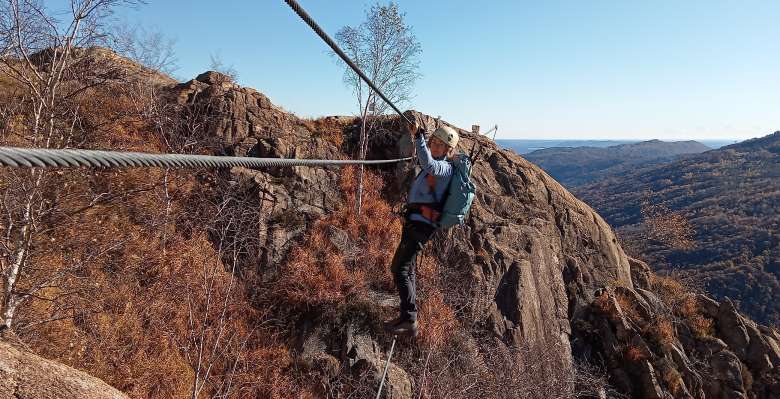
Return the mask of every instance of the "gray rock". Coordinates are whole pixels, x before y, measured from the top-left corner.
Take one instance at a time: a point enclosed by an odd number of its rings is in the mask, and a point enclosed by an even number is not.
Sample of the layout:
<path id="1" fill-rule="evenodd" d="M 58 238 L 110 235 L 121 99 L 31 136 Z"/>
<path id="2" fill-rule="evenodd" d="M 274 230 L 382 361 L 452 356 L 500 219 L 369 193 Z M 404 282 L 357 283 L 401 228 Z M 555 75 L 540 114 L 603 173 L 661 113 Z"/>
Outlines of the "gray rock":
<path id="1" fill-rule="evenodd" d="M 342 357 L 346 365 L 353 374 L 357 376 L 365 372 L 370 373 L 378 388 L 383 373 L 386 357 L 379 346 L 368 334 L 357 331 L 354 326 L 349 325 Z M 386 399 L 413 399 L 412 381 L 406 372 L 391 361 L 385 383 Z"/>
<path id="2" fill-rule="evenodd" d="M 743 320 L 730 300 L 726 299 L 719 306 L 716 322 L 718 335 L 740 359 L 744 359 L 746 354 L 750 338 Z"/>
<path id="3" fill-rule="evenodd" d="M 631 276 L 635 287 L 647 290 L 650 288 L 650 282 L 651 268 L 644 262 L 640 260 L 628 257 L 629 267 L 630 265 Z"/>
<path id="4" fill-rule="evenodd" d="M 126 395 L 97 378 L 75 369 L 53 361 L 42 358 L 19 347 L 11 345 L 0 339 L 0 398 L 31 399 L 79 398 L 90 399 L 128 399 Z"/>
<path id="5" fill-rule="evenodd" d="M 662 388 L 657 379 L 653 366 L 649 361 L 646 360 L 640 363 L 640 377 L 642 398 L 647 399 L 665 399 L 669 396 Z"/>
<path id="6" fill-rule="evenodd" d="M 710 366 L 712 370 L 712 375 L 718 384 L 722 386 L 721 392 L 728 392 L 727 396 L 720 395 L 722 397 L 739 397 L 734 394 L 741 392 L 744 398 L 744 390 L 741 369 L 741 364 L 738 357 L 732 351 L 724 350 L 713 355 L 710 360 Z"/>
<path id="7" fill-rule="evenodd" d="M 714 318 L 717 317 L 719 309 L 719 303 L 711 298 L 701 294 L 696 294 L 696 300 L 699 307 L 704 315 L 710 318 Z"/>

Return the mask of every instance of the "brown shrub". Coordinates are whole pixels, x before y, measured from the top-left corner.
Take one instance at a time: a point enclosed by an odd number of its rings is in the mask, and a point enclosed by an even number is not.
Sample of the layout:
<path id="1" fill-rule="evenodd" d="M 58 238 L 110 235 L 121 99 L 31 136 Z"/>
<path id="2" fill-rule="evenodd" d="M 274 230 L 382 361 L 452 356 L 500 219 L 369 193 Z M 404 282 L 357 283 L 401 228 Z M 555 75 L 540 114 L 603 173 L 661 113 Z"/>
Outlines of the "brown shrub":
<path id="1" fill-rule="evenodd" d="M 672 321 L 666 316 L 658 316 L 654 322 L 648 325 L 645 330 L 656 343 L 660 346 L 671 344 L 675 339 L 675 330 Z"/>
<path id="2" fill-rule="evenodd" d="M 317 223 L 303 245 L 292 250 L 284 267 L 276 287 L 283 296 L 282 300 L 289 305 L 300 306 L 316 306 L 343 303 L 346 298 L 359 292 L 365 288 L 365 284 L 362 271 L 358 270 L 348 270 L 343 258 L 333 247 L 329 242 L 324 231 L 324 223 Z"/>
<path id="3" fill-rule="evenodd" d="M 709 336 L 713 333 L 713 321 L 705 316 L 703 314 L 694 294 L 684 285 L 679 281 L 671 277 L 659 276 L 651 273 L 651 288 L 666 305 L 670 310 L 672 314 L 680 318 L 686 323 L 697 338 L 703 338 Z"/>
<path id="4" fill-rule="evenodd" d="M 309 119 L 301 121 L 307 129 L 312 132 L 314 137 L 319 137 L 327 141 L 340 148 L 344 141 L 344 130 L 347 126 L 344 122 L 331 117 L 324 117 L 313 120 Z"/>
<path id="5" fill-rule="evenodd" d="M 714 332 L 713 327 L 713 320 L 704 316 L 700 314 L 696 314 L 687 319 L 687 323 L 693 333 L 695 337 L 701 339 L 707 337 L 712 336 Z"/>
<path id="6" fill-rule="evenodd" d="M 632 345 L 628 345 L 625 350 L 624 357 L 630 361 L 635 362 L 639 362 L 648 359 L 648 355 L 642 348 Z"/>
<path id="7" fill-rule="evenodd" d="M 632 300 L 625 295 L 620 292 L 615 292 L 615 299 L 620 308 L 628 319 L 633 322 L 639 322 L 641 318 L 639 312 L 636 307 Z"/>
<path id="8" fill-rule="evenodd" d="M 603 293 L 603 294 L 595 298 L 593 302 L 593 305 L 597 310 L 606 315 L 608 315 L 612 312 L 609 297 L 610 299 L 610 293 Z"/>
<path id="9" fill-rule="evenodd" d="M 428 290 L 425 298 L 421 301 L 420 316 L 420 332 L 419 341 L 430 348 L 435 348 L 446 343 L 453 329 L 457 327 L 457 322 L 454 312 L 444 301 L 443 294 L 434 288 Z"/>
<path id="10" fill-rule="evenodd" d="M 674 309 L 687 298 L 689 297 L 690 291 L 679 281 L 671 277 L 665 276 L 661 276 L 651 273 L 649 280 L 651 290 L 656 293 L 659 298 L 667 304 L 670 308 Z"/>
<path id="11" fill-rule="evenodd" d="M 675 368 L 671 367 L 666 367 L 662 375 L 662 378 L 666 385 L 670 393 L 675 397 L 679 395 L 684 386 L 684 382 L 679 372 Z"/>

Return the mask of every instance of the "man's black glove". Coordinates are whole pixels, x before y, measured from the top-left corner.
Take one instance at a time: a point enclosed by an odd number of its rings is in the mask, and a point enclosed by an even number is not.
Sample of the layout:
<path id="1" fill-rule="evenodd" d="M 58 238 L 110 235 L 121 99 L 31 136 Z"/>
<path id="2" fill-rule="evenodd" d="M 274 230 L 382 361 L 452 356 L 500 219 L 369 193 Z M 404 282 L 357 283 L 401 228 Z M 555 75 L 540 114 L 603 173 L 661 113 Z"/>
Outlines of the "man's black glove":
<path id="1" fill-rule="evenodd" d="M 418 139 L 425 136 L 425 130 L 423 127 L 419 127 L 415 133 L 414 138 L 417 139 Z"/>

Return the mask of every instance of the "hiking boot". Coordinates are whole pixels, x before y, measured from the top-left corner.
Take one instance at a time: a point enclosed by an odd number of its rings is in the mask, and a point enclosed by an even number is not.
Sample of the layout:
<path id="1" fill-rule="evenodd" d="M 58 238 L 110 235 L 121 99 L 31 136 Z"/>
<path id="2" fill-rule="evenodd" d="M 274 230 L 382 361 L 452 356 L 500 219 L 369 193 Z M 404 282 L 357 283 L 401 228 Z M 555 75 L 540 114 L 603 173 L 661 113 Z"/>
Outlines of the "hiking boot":
<path id="1" fill-rule="evenodd" d="M 399 318 L 392 320 L 386 324 L 385 330 L 389 333 L 395 335 L 405 335 L 413 337 L 417 337 L 418 333 L 418 325 L 417 321 L 404 320 L 399 317 Z"/>
<path id="2" fill-rule="evenodd" d="M 385 331 L 389 331 L 395 327 L 397 325 L 404 321 L 404 320 L 405 319 L 400 316 L 396 317 L 396 318 L 383 322 L 383 327 Z"/>

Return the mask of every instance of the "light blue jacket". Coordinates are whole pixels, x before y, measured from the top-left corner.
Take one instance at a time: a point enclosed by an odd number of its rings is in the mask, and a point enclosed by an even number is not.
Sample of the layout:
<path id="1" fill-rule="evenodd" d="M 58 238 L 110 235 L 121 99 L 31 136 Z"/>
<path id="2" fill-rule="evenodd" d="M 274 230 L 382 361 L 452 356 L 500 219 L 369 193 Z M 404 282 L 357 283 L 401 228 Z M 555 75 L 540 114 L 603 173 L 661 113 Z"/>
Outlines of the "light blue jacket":
<path id="1" fill-rule="evenodd" d="M 436 203 L 442 201 L 453 174 L 453 168 L 451 163 L 445 159 L 434 159 L 428 147 L 423 134 L 419 134 L 415 139 L 415 143 L 417 156 L 417 165 L 422 169 L 416 177 L 411 187 L 408 197 L 408 203 Z M 435 188 L 435 198 L 425 177 L 429 174 L 435 176 L 436 181 Z M 409 219 L 425 222 L 430 224 L 430 221 L 418 214 L 412 214 Z"/>

